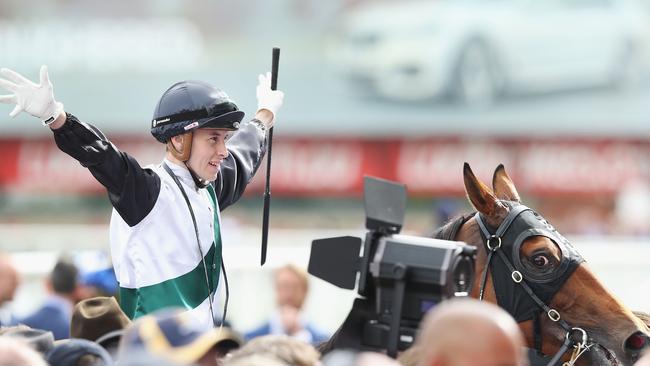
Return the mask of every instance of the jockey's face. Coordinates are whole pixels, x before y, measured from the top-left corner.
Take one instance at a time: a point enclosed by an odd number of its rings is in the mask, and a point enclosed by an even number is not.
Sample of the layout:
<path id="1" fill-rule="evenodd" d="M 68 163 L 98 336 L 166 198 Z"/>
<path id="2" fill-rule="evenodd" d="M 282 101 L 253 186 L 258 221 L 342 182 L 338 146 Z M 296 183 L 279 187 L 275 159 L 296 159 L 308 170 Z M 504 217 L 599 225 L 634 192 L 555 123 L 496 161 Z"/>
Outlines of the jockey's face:
<path id="1" fill-rule="evenodd" d="M 190 158 L 186 163 L 192 170 L 196 174 L 202 179 L 206 181 L 215 181 L 218 175 L 222 161 L 228 156 L 228 151 L 226 148 L 226 142 L 234 132 L 225 129 L 207 128 L 201 128 L 193 131 L 193 137 Z"/>

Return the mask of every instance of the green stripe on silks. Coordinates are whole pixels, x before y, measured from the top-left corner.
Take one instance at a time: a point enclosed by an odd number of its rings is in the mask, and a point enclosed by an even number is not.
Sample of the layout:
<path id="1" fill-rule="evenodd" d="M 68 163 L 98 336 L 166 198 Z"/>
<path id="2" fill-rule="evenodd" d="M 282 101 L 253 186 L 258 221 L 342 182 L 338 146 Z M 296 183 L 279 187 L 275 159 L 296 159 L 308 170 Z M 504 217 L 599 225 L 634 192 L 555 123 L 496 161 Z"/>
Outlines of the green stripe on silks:
<path id="1" fill-rule="evenodd" d="M 217 269 L 217 279 L 216 283 L 218 284 L 218 282 L 222 260 L 222 242 L 220 230 L 219 213 L 219 208 L 216 196 L 216 193 L 212 184 L 207 185 L 207 190 L 209 194 L 213 208 L 214 218 L 214 243 L 216 248 L 215 255 L 215 261 Z"/>
<path id="2" fill-rule="evenodd" d="M 170 279 L 157 284 L 134 289 L 120 287 L 120 300 L 121 308 L 129 318 L 134 319 L 163 308 L 172 307 L 181 307 L 189 310 L 198 307 L 208 296 L 208 290 L 205 285 L 205 272 L 202 260 L 193 270 L 176 278 Z M 213 187 L 209 185 L 208 190 L 214 210 L 214 244 L 203 258 L 208 268 L 209 287 L 210 291 L 214 292 L 219 281 L 222 256 L 222 246 L 216 201 L 216 197 Z"/>
<path id="3" fill-rule="evenodd" d="M 134 319 L 163 308 L 172 307 L 181 307 L 189 310 L 199 306 L 208 296 L 208 290 L 205 285 L 206 279 L 202 260 L 192 271 L 178 277 L 164 281 L 160 283 L 135 289 L 125 288 L 120 287 L 120 300 L 122 309 L 130 319 Z M 216 257 L 214 245 L 204 257 L 208 270 L 209 285 L 211 290 L 215 289 L 215 284 L 219 276 L 219 266 L 214 266 Z"/>

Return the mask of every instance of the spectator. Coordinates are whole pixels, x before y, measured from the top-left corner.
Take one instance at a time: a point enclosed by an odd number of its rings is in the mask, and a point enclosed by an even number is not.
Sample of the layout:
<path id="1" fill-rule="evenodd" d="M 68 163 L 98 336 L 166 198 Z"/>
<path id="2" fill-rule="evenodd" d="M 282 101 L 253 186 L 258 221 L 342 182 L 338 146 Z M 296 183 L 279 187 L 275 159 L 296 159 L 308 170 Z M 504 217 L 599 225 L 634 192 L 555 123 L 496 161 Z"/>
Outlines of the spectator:
<path id="1" fill-rule="evenodd" d="M 524 339 L 514 319 L 502 309 L 492 304 L 471 299 L 457 299 L 444 302 L 431 310 L 422 322 L 420 332 L 417 338 L 415 346 L 420 347 L 421 353 L 420 366 L 460 366 L 469 365 L 492 366 L 521 366 L 528 365 L 524 350 Z"/>
<path id="2" fill-rule="evenodd" d="M 173 363 L 184 364 L 195 364 L 199 366 L 217 366 L 221 348 L 220 342 L 235 341 L 233 334 L 226 329 L 212 328 L 205 330 L 205 325 L 201 324 L 200 320 L 190 313 L 184 312 L 179 308 L 162 310 L 140 318 L 136 321 L 125 332 L 122 338 L 118 352 L 118 362 L 135 352 L 147 352 L 152 355 Z"/>
<path id="3" fill-rule="evenodd" d="M 237 359 L 226 358 L 223 364 L 225 366 L 292 366 L 279 360 L 275 357 L 271 355 L 265 354 L 252 354 L 245 356 L 235 358 Z"/>
<path id="4" fill-rule="evenodd" d="M 72 315 L 70 335 L 73 338 L 77 338 L 84 339 L 95 342 L 106 349 L 111 355 L 115 355 L 117 351 L 117 346 L 125 328 L 130 325 L 131 321 L 124 313 L 119 306 L 118 302 L 112 297 L 97 297 L 80 301 L 75 307 Z"/>
<path id="5" fill-rule="evenodd" d="M 183 366 L 182 364 L 176 363 L 160 357 L 155 356 L 145 350 L 141 349 L 139 350 L 135 350 L 122 355 L 121 356 L 117 365 L 122 366 Z"/>
<path id="6" fill-rule="evenodd" d="M 422 351 L 420 346 L 413 345 L 409 348 L 398 355 L 397 360 L 401 365 L 406 366 L 418 366 L 421 357 Z"/>
<path id="7" fill-rule="evenodd" d="M 391 358 L 383 354 L 372 352 L 363 352 L 358 355 L 355 366 L 401 366 L 398 362 Z"/>
<path id="8" fill-rule="evenodd" d="M 0 366 L 47 366 L 44 360 L 40 357 L 38 353 L 19 340 L 10 338 L 0 337 Z"/>
<path id="9" fill-rule="evenodd" d="M 16 321 L 15 317 L 7 306 L 14 298 L 16 290 L 19 284 L 19 276 L 15 267 L 8 256 L 0 253 L 0 327 L 15 325 Z"/>
<path id="10" fill-rule="evenodd" d="M 244 341 L 239 334 L 234 331 L 230 328 L 223 326 L 225 327 L 220 328 L 220 334 L 221 340 L 215 344 L 214 349 L 216 353 L 217 359 L 219 361 L 223 360 L 226 356 L 238 349 L 244 344 Z"/>
<path id="11" fill-rule="evenodd" d="M 117 296 L 119 291 L 119 286 L 115 274 L 113 267 L 84 273 L 81 277 L 81 283 L 85 291 L 85 298 L 100 297 L 98 296 L 105 297 Z"/>
<path id="12" fill-rule="evenodd" d="M 315 345 L 325 341 L 329 338 L 302 317 L 301 310 L 304 304 L 309 288 L 308 276 L 306 272 L 299 267 L 289 264 L 277 269 L 274 275 L 277 308 L 268 321 L 261 326 L 245 334 L 245 338 L 249 340 L 255 337 L 267 335 L 286 335 Z"/>
<path id="13" fill-rule="evenodd" d="M 54 337 L 52 332 L 39 329 L 33 329 L 23 325 L 8 327 L 0 329 L 0 337 L 5 338 L 14 338 L 19 340 L 40 354 L 45 355 L 51 349 L 54 347 Z"/>
<path id="14" fill-rule="evenodd" d="M 319 359 L 321 354 L 312 346 L 302 341 L 283 335 L 268 335 L 255 338 L 233 353 L 226 359 L 225 365 L 230 365 L 236 361 L 256 355 L 266 355 L 274 357 L 290 366 L 315 366 L 320 365 Z"/>
<path id="15" fill-rule="evenodd" d="M 46 287 L 49 294 L 43 306 L 35 312 L 19 322 L 34 328 L 47 330 L 52 332 L 56 340 L 67 339 L 70 334 L 70 325 L 72 310 L 74 305 L 78 299 L 77 289 L 78 291 L 78 271 L 75 265 L 66 259 L 59 259 L 46 282 Z"/>
<path id="16" fill-rule="evenodd" d="M 84 339 L 69 339 L 61 342 L 48 352 L 46 359 L 49 364 L 54 366 L 109 366 L 113 364 L 111 357 L 102 347 L 95 343 Z"/>
<path id="17" fill-rule="evenodd" d="M 400 366 L 400 363 L 389 357 L 383 354 L 372 352 L 359 352 L 351 350 L 336 350 L 323 357 L 322 364 L 324 366 Z"/>

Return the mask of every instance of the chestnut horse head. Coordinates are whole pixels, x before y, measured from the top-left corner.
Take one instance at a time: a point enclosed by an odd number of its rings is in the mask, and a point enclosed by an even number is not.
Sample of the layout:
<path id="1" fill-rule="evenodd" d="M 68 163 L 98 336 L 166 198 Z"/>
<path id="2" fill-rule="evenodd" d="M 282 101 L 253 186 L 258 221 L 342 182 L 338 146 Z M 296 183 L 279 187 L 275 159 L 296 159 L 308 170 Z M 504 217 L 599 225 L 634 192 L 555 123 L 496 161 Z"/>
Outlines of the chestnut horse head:
<path id="1" fill-rule="evenodd" d="M 555 355 L 565 342 L 568 332 L 571 339 L 581 342 L 585 333 L 587 350 L 578 360 L 577 365 L 632 365 L 648 344 L 649 328 L 601 284 L 572 245 L 541 216 L 520 202 L 520 196 L 502 164 L 498 166 L 493 175 L 492 190 L 476 178 L 467 162 L 464 167 L 464 182 L 467 195 L 477 212 L 460 218 L 439 229 L 436 237 L 461 241 L 477 247 L 476 274 L 471 296 L 495 303 L 504 308 L 517 320 L 530 348 L 537 349 L 547 355 Z M 572 348 L 563 359 L 568 360 L 572 353 Z"/>

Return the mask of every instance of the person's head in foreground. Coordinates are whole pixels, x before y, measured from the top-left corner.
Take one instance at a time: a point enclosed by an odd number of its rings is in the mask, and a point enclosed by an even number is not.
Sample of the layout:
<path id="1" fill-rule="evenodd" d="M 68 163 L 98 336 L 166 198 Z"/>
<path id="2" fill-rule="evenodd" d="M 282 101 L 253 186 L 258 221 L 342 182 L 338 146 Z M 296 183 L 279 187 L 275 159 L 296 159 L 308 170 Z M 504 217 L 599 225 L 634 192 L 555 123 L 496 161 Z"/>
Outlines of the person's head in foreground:
<path id="1" fill-rule="evenodd" d="M 223 360 L 225 365 L 239 364 L 239 360 L 248 358 L 259 355 L 266 355 L 276 359 L 290 366 L 315 366 L 320 365 L 320 355 L 313 346 L 299 340 L 283 335 L 269 335 L 258 337 L 251 340 L 238 350 L 233 352 Z"/>
<path id="2" fill-rule="evenodd" d="M 213 328 L 208 329 L 189 313 L 179 309 L 166 309 L 141 317 L 128 328 L 122 337 L 118 352 L 118 361 L 134 352 L 146 352 L 161 359 L 178 364 L 195 364 L 199 366 L 217 366 L 222 351 L 221 342 L 238 342 L 239 338 L 233 338 L 233 333 L 225 329 Z"/>
<path id="3" fill-rule="evenodd" d="M 384 354 L 373 352 L 361 352 L 353 350 L 336 350 L 329 353 L 322 358 L 322 366 L 401 366 L 400 363 Z"/>
<path id="4" fill-rule="evenodd" d="M 528 366 L 528 361 L 525 356 L 523 335 L 514 319 L 504 310 L 493 304 L 472 299 L 454 299 L 443 302 L 431 310 L 422 321 L 419 334 L 415 344 L 420 350 L 419 366 Z"/>
<path id="5" fill-rule="evenodd" d="M 43 358 L 34 350 L 22 341 L 14 338 L 0 337 L 0 366 L 47 366 L 47 365 Z"/>

